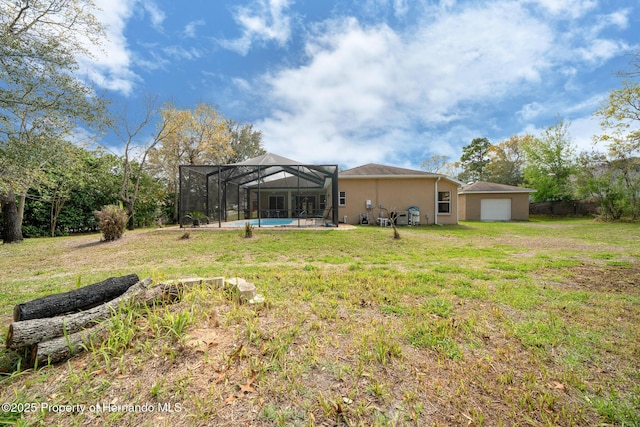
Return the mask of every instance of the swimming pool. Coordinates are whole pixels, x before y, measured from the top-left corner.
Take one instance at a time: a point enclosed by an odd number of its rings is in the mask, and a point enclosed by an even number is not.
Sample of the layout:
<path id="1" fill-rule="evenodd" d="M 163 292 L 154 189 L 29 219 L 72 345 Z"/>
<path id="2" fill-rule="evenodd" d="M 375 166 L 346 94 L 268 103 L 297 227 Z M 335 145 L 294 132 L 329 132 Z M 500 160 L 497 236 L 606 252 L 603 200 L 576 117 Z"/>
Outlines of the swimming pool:
<path id="1" fill-rule="evenodd" d="M 305 219 L 289 218 L 264 218 L 259 220 L 257 219 L 245 220 L 241 220 L 223 223 L 223 226 L 228 227 L 244 227 L 248 221 L 252 226 L 270 227 L 285 226 L 295 226 L 299 225 L 299 220 L 301 225 L 306 225 Z"/>

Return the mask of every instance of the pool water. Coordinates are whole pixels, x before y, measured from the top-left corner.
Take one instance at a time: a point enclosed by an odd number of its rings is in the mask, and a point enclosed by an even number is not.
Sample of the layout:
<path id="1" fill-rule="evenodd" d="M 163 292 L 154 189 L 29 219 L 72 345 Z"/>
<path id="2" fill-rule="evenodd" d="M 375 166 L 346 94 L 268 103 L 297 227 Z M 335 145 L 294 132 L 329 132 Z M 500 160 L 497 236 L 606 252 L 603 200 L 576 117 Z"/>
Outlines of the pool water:
<path id="1" fill-rule="evenodd" d="M 298 218 L 264 218 L 262 219 L 241 220 L 225 223 L 224 226 L 233 227 L 243 227 L 248 222 L 253 226 L 270 227 L 283 226 L 294 225 L 298 225 Z"/>

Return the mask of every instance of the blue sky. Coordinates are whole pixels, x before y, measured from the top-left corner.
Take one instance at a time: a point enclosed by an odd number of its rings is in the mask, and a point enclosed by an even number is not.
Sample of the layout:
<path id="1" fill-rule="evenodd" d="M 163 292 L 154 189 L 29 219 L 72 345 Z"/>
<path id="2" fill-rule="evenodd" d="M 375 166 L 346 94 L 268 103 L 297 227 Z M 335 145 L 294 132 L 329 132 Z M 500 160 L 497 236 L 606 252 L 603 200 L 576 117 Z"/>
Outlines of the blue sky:
<path id="1" fill-rule="evenodd" d="M 265 150 L 306 163 L 336 163 L 346 168 L 373 162 L 418 169 L 421 162 L 434 155 L 447 155 L 452 160 L 459 160 L 462 147 L 477 137 L 487 137 L 494 145 L 514 134 L 537 133 L 560 118 L 571 122 L 570 132 L 579 150 L 591 149 L 591 136 L 600 130 L 592 114 L 611 89 L 620 87 L 621 81 L 614 73 L 629 66 L 629 53 L 640 49 L 640 6 L 636 0 L 497 0 L 493 1 L 327 0 L 196 0 L 177 2 L 170 0 L 98 0 L 100 18 L 108 27 L 109 38 L 87 67 L 87 72 L 115 102 L 114 109 L 126 104 L 131 111 L 142 104 L 145 95 L 157 95 L 161 102 L 171 101 L 182 108 L 192 108 L 201 100 L 215 105 L 224 116 L 262 130 Z M 102 144 L 117 147 L 118 141 L 107 135 Z"/>

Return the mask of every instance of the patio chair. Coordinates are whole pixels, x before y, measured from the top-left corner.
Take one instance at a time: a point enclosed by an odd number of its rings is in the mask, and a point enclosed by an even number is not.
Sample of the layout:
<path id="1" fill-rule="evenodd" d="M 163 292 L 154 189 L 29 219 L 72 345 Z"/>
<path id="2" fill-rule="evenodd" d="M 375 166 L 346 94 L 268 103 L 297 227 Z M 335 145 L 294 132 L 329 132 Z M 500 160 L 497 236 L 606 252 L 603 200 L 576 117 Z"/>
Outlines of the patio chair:
<path id="1" fill-rule="evenodd" d="M 390 220 L 385 210 L 380 210 L 380 211 L 377 218 L 376 219 L 376 223 L 380 226 L 385 226 L 383 227 L 389 226 L 391 225 Z"/>

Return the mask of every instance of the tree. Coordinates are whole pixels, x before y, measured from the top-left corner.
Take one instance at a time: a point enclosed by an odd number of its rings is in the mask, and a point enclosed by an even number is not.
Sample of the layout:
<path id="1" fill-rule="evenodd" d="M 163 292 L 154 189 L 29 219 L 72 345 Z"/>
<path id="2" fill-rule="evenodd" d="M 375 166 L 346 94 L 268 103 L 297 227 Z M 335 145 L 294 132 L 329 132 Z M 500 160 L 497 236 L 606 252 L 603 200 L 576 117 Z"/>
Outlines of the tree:
<path id="1" fill-rule="evenodd" d="M 444 170 L 448 162 L 448 156 L 444 155 L 432 155 L 429 159 L 425 160 L 421 163 L 421 168 L 427 172 L 436 173 L 442 173 Z"/>
<path id="2" fill-rule="evenodd" d="M 578 159 L 577 188 L 578 195 L 580 198 L 592 200 L 598 204 L 600 208 L 601 215 L 604 219 L 619 220 L 628 208 L 628 201 L 625 193 L 624 184 L 620 176 L 616 172 L 616 165 L 611 163 L 603 153 L 592 152 L 594 153 L 581 153 Z"/>
<path id="3" fill-rule="evenodd" d="M 524 146 L 530 143 L 532 136 L 528 135 L 521 136 L 515 135 L 508 139 L 497 144 L 489 147 L 488 154 L 490 161 L 486 167 L 486 180 L 492 182 L 509 185 L 518 186 L 523 183 L 523 171 L 525 163 L 525 157 Z"/>
<path id="4" fill-rule="evenodd" d="M 469 145 L 463 147 L 463 152 L 460 161 L 460 165 L 463 170 L 459 175 L 459 179 L 465 182 L 484 180 L 486 173 L 486 168 L 490 161 L 488 154 L 492 143 L 485 137 L 473 139 Z"/>
<path id="5" fill-rule="evenodd" d="M 266 153 L 263 147 L 262 138 L 262 132 L 254 130 L 252 124 L 247 124 L 241 125 L 231 120 L 227 120 L 227 125 L 229 130 L 230 144 L 232 152 L 223 162 L 228 164 L 240 162 L 247 159 L 257 157 Z"/>
<path id="6" fill-rule="evenodd" d="M 16 136 L 12 135 L 8 137 L 6 143 L 0 146 L 0 174 L 3 178 L 0 182 L 0 196 L 2 200 L 3 220 L 3 243 L 21 242 L 22 238 L 21 230 L 26 194 L 29 189 L 35 186 L 42 186 L 47 182 L 46 167 L 53 162 L 59 161 L 64 155 L 62 148 L 64 141 L 54 136 L 49 137 L 41 135 L 25 126 L 25 130 Z M 16 202 L 19 197 L 20 203 Z"/>
<path id="7" fill-rule="evenodd" d="M 537 190 L 533 195 L 534 201 L 572 200 L 573 190 L 571 178 L 575 171 L 575 148 L 568 131 L 570 125 L 559 119 L 556 123 L 543 131 L 540 137 L 530 139 L 523 147 L 526 154 L 526 165 L 524 171 L 525 184 Z"/>
<path id="8" fill-rule="evenodd" d="M 42 167 L 45 161 L 51 161 L 47 151 L 51 148 L 52 142 L 62 140 L 78 121 L 97 123 L 103 116 L 103 105 L 90 86 L 73 76 L 78 67 L 77 58 L 82 55 L 90 56 L 91 45 L 98 45 L 104 29 L 91 13 L 93 5 L 90 1 L 72 0 L 22 0 L 13 2 L 5 1 L 0 4 L 0 108 L 0 149 L 4 158 L 0 165 L 0 198 L 3 214 L 3 241 L 7 243 L 22 241 L 21 212 L 27 190 L 33 185 L 39 185 Z M 16 205 L 16 194 L 21 195 L 20 207 Z"/>
<path id="9" fill-rule="evenodd" d="M 248 152 L 256 140 L 256 133 L 250 129 L 238 129 L 237 138 L 233 138 L 233 126 L 226 120 L 209 104 L 203 103 L 197 105 L 194 110 L 180 110 L 172 105 L 166 105 L 161 112 L 162 120 L 166 127 L 170 130 L 158 145 L 153 147 L 150 152 L 150 163 L 154 172 L 168 181 L 173 194 L 174 202 L 173 220 L 177 222 L 178 214 L 179 180 L 179 165 L 195 165 L 228 163 L 234 154 L 231 141 L 235 141 L 238 149 L 243 149 L 241 142 L 247 140 L 249 144 Z M 261 134 L 257 134 L 259 141 Z"/>
<path id="10" fill-rule="evenodd" d="M 29 190 L 26 199 L 22 231 L 25 237 L 37 237 L 64 234 L 68 231 L 85 231 L 94 230 L 96 226 L 96 219 L 93 213 L 106 205 L 118 203 L 120 158 L 101 149 L 89 150 L 67 142 L 62 148 L 65 154 L 58 159 L 45 165 L 43 184 Z"/>
<path id="11" fill-rule="evenodd" d="M 122 158 L 121 183 L 119 194 L 119 199 L 123 204 L 128 216 L 127 227 L 130 231 L 135 228 L 135 217 L 136 203 L 140 190 L 140 186 L 146 172 L 147 160 L 154 148 L 173 135 L 178 131 L 179 127 L 177 123 L 163 120 L 159 121 L 154 131 L 146 133 L 148 127 L 152 125 L 158 113 L 156 108 L 157 98 L 147 96 L 145 100 L 144 110 L 138 120 L 127 117 L 127 110 L 125 106 L 123 114 L 114 127 L 114 132 L 122 141 L 124 145 L 124 154 Z"/>
<path id="12" fill-rule="evenodd" d="M 429 159 L 425 160 L 421 163 L 421 169 L 428 172 L 440 174 L 445 175 L 451 177 L 455 177 L 459 176 L 462 172 L 459 162 L 450 162 L 448 156 L 444 155 L 432 155 Z"/>
<path id="13" fill-rule="evenodd" d="M 70 143 L 63 145 L 64 150 L 61 157 L 61 161 L 56 162 L 51 169 L 47 171 L 50 193 L 50 233 L 51 237 L 55 237 L 58 218 L 65 204 L 69 199 L 73 191 L 81 187 L 85 177 L 85 173 L 84 166 L 81 155 L 83 150 Z"/>
<path id="14" fill-rule="evenodd" d="M 10 127 L 14 124 L 10 116 L 15 107 L 22 111 L 26 106 L 35 111 L 75 117 L 80 113 L 86 117 L 95 114 L 93 102 L 97 99 L 91 87 L 72 75 L 78 68 L 79 56 L 91 57 L 91 53 L 104 37 L 104 28 L 91 12 L 96 7 L 91 0 L 18 0 L 14 1 L 3 1 L 0 5 L 0 80 L 3 84 L 0 88 L 0 106 L 2 125 Z"/>
<path id="15" fill-rule="evenodd" d="M 630 64 L 633 68 L 630 70 L 622 70 L 617 73 L 618 77 L 626 79 L 632 79 L 640 77 L 640 50 L 629 54 L 630 58 L 631 56 Z"/>
<path id="16" fill-rule="evenodd" d="M 605 143 L 608 149 L 609 163 L 617 172 L 623 186 L 623 191 L 629 202 L 629 213 L 634 220 L 640 216 L 640 85 L 636 82 L 624 81 L 621 89 L 611 91 L 607 100 L 594 114 L 600 118 L 603 134 L 594 137 L 596 143 Z M 640 64 L 635 65 L 640 69 Z"/>

